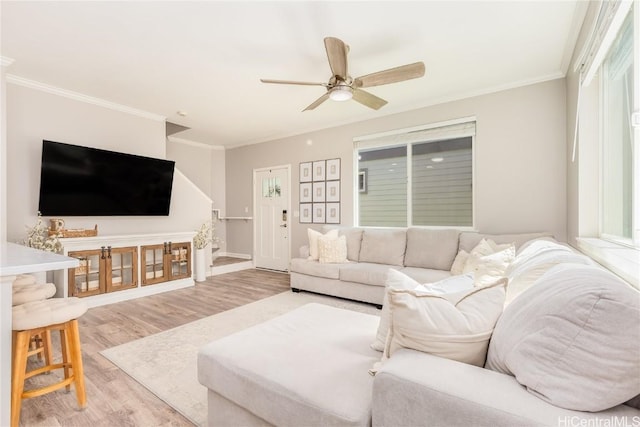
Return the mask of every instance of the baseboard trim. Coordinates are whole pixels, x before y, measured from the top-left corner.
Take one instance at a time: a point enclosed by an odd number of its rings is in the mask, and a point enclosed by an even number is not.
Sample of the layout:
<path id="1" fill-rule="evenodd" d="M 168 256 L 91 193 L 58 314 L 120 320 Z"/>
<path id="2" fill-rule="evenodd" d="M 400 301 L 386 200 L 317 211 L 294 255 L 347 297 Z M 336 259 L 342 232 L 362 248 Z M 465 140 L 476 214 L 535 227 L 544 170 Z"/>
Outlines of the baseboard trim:
<path id="1" fill-rule="evenodd" d="M 210 276 L 214 276 L 243 270 L 255 268 L 254 267 L 253 261 L 244 261 L 246 262 L 241 262 L 219 266 L 211 268 Z"/>
<path id="2" fill-rule="evenodd" d="M 249 254 L 236 253 L 228 252 L 221 252 L 217 255 L 219 256 L 223 256 L 237 258 L 245 259 L 250 260 L 252 259 L 252 256 Z"/>

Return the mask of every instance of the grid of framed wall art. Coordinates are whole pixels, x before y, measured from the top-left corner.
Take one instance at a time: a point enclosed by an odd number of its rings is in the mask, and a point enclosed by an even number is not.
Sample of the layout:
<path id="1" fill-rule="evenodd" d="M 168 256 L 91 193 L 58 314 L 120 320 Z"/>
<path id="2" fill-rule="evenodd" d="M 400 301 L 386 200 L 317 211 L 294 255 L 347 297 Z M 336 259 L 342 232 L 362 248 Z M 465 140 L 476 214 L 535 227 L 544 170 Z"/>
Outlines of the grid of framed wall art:
<path id="1" fill-rule="evenodd" d="M 315 223 L 340 224 L 340 200 L 341 158 L 300 163 L 299 177 L 300 183 L 299 204 L 300 202 L 300 214 L 299 219 L 300 223 Z"/>

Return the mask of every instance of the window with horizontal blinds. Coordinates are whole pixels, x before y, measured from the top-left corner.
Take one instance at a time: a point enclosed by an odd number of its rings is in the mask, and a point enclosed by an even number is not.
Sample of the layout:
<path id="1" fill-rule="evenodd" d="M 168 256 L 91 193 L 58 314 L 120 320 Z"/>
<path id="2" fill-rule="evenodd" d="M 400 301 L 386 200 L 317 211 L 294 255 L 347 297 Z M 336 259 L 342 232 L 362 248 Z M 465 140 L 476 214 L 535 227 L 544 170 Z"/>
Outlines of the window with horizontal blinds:
<path id="1" fill-rule="evenodd" d="M 359 226 L 450 226 L 473 227 L 473 142 L 475 134 L 475 121 L 443 126 L 431 126 L 427 128 L 399 131 L 356 140 L 359 175 L 357 209 Z"/>

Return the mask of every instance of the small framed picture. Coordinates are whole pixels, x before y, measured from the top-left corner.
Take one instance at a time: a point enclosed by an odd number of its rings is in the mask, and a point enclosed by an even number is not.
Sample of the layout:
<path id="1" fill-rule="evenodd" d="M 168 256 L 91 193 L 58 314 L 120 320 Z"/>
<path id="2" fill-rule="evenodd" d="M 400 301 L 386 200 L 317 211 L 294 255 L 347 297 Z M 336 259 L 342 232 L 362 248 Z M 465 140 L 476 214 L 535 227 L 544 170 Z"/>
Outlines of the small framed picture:
<path id="1" fill-rule="evenodd" d="M 314 182 L 313 185 L 313 197 L 312 195 L 313 202 L 325 202 L 325 183 L 324 181 L 322 182 Z"/>
<path id="2" fill-rule="evenodd" d="M 299 222 L 302 223 L 312 223 L 312 213 L 313 205 L 310 203 L 301 203 L 300 206 Z"/>
<path id="3" fill-rule="evenodd" d="M 341 158 L 331 159 L 326 161 L 326 180 L 340 180 L 340 166 Z"/>
<path id="4" fill-rule="evenodd" d="M 326 202 L 340 202 L 340 181 L 326 181 Z"/>
<path id="5" fill-rule="evenodd" d="M 325 203 L 313 203 L 313 210 L 312 215 L 313 219 L 313 223 L 325 223 Z"/>
<path id="6" fill-rule="evenodd" d="M 313 171 L 312 175 L 313 181 L 324 181 L 325 179 L 325 169 L 326 163 L 323 159 L 322 161 L 315 161 L 311 164 L 313 164 Z"/>
<path id="7" fill-rule="evenodd" d="M 304 183 L 300 183 L 300 193 L 299 198 L 300 203 L 307 203 L 312 202 L 312 190 L 313 190 L 311 182 L 308 182 Z"/>
<path id="8" fill-rule="evenodd" d="M 305 163 L 300 163 L 299 174 L 299 181 L 302 182 L 311 182 L 312 180 L 312 162 L 303 162 Z"/>
<path id="9" fill-rule="evenodd" d="M 340 203 L 327 203 L 326 206 L 326 223 L 333 224 L 339 224 L 340 222 Z"/>
<path id="10" fill-rule="evenodd" d="M 358 191 L 361 193 L 367 193 L 367 175 L 368 171 L 365 167 L 364 169 L 360 169 L 358 175 Z"/>

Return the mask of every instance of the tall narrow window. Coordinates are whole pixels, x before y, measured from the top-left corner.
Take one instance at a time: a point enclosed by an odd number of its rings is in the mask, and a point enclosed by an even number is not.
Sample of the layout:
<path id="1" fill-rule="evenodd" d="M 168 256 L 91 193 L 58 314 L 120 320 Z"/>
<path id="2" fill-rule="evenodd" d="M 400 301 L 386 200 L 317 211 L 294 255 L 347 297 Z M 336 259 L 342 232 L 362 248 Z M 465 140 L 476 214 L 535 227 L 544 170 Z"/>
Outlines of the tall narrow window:
<path id="1" fill-rule="evenodd" d="M 631 118 L 633 107 L 633 90 L 634 86 L 633 71 L 633 11 L 627 17 L 603 64 L 602 94 L 603 112 L 602 175 L 602 208 L 601 231 L 604 236 L 629 241 L 633 239 L 633 133 Z"/>
<path id="2" fill-rule="evenodd" d="M 420 129 L 409 129 L 366 138 L 356 142 L 358 161 L 358 218 L 360 226 L 448 226 L 473 227 L 473 170 L 472 153 L 476 122 L 463 122 L 453 125 L 431 126 Z"/>

